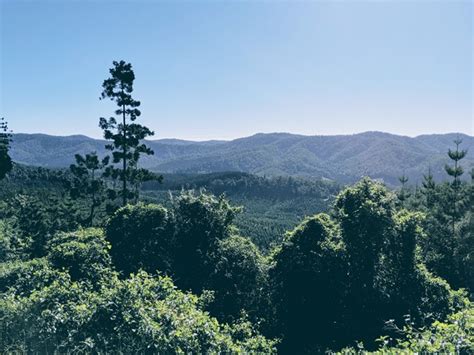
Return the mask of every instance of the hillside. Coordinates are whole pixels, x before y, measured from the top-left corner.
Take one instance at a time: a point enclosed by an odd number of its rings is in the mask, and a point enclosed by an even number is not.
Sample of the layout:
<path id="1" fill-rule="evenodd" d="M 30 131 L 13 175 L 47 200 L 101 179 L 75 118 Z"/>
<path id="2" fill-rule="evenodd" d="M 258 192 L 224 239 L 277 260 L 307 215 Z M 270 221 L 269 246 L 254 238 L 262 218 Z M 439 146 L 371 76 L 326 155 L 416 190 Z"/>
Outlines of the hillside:
<path id="1" fill-rule="evenodd" d="M 436 179 L 445 178 L 444 166 L 448 161 L 446 154 L 448 148 L 453 147 L 453 140 L 458 136 L 463 139 L 463 148 L 474 152 L 474 137 L 460 134 L 424 135 L 413 138 L 378 132 L 367 132 L 353 135 L 323 136 L 307 136 L 284 133 L 259 134 L 230 141 L 215 141 L 197 142 L 169 139 L 157 140 L 148 142 L 155 152 L 155 156 L 143 158 L 143 165 L 155 171 L 166 173 L 205 173 L 231 171 L 237 171 L 263 175 L 289 175 L 325 178 L 345 183 L 353 182 L 365 175 L 382 180 L 391 185 L 398 184 L 398 177 L 404 172 L 410 178 L 412 183 L 418 182 L 430 166 Z M 12 145 L 11 154 L 14 161 L 23 164 L 50 167 L 66 167 L 72 162 L 74 154 L 96 151 L 100 154 L 105 154 L 104 141 L 78 135 L 65 137 L 50 136 L 41 134 L 15 134 Z M 474 156 L 471 152 L 463 162 L 466 170 L 474 165 Z"/>

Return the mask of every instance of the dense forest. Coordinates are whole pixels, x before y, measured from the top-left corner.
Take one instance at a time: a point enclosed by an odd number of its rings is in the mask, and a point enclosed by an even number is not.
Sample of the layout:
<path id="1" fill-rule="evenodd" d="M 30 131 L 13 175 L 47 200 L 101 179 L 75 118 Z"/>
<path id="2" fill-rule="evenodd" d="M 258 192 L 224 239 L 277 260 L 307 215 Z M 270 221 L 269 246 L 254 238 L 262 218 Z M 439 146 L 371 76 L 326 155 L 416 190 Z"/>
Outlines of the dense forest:
<path id="1" fill-rule="evenodd" d="M 263 177 L 245 173 L 235 172 L 227 173 L 197 174 L 163 174 L 163 182 L 155 181 L 144 182 L 141 188 L 141 201 L 151 203 L 158 203 L 167 206 L 171 204 L 173 196 L 179 196 L 183 190 L 206 191 L 218 196 L 224 194 L 231 203 L 241 208 L 235 219 L 235 223 L 241 234 L 247 236 L 263 251 L 268 251 L 271 246 L 281 241 L 286 231 L 295 227 L 305 216 L 327 210 L 341 188 L 337 184 L 327 181 L 288 177 Z M 63 201 L 64 196 L 70 197 L 68 187 L 73 176 L 69 170 L 63 169 L 51 169 L 15 164 L 12 170 L 2 183 L 0 187 L 0 196 L 4 200 L 26 191 L 28 195 L 50 198 L 55 195 L 58 201 L 54 205 L 59 206 Z M 82 198 L 70 202 L 68 209 L 73 204 L 77 212 L 81 211 L 83 218 L 87 218 L 88 209 Z M 98 208 L 94 223 L 101 225 L 107 217 L 104 204 Z"/>
<path id="2" fill-rule="evenodd" d="M 255 176 L 241 173 L 223 173 L 207 175 L 157 175 L 138 165 L 141 157 L 154 153 L 142 140 L 154 133 L 138 123 L 140 102 L 131 97 L 135 77 L 130 64 L 116 61 L 104 83 L 102 97 L 117 103 L 116 118 L 100 119 L 109 155 L 99 157 L 95 152 L 76 156 L 69 170 L 52 170 L 12 164 L 9 154 L 11 136 L 3 119 L 0 140 L 0 351 L 7 353 L 63 353 L 72 352 L 101 353 L 312 353 L 328 351 L 345 353 L 361 351 L 471 353 L 474 346 L 474 172 L 463 169 L 466 154 L 459 139 L 447 153 L 451 163 L 446 166 L 446 181 L 437 181 L 428 169 L 421 186 L 413 185 L 402 172 L 398 189 L 392 190 L 367 176 L 352 186 L 341 187 L 327 181 Z M 273 223 L 281 222 L 272 232 L 260 232 Z M 263 212 L 273 209 L 271 218 Z"/>

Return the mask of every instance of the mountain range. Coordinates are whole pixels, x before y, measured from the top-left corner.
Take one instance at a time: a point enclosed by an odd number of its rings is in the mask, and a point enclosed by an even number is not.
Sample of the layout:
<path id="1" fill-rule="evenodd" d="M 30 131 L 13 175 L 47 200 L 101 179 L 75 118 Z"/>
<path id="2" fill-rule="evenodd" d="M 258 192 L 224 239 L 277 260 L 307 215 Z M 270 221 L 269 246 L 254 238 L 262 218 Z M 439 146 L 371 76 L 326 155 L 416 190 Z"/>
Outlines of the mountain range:
<path id="1" fill-rule="evenodd" d="M 463 140 L 461 148 L 469 151 L 462 164 L 467 172 L 474 167 L 474 137 L 458 133 L 422 135 L 415 137 L 409 137 L 379 132 L 367 132 L 354 135 L 308 136 L 285 133 L 258 134 L 229 141 L 208 141 L 200 142 L 171 139 L 151 140 L 146 142 L 156 153 L 152 156 L 143 158 L 142 165 L 156 172 L 171 173 L 202 173 L 232 171 L 237 171 L 263 175 L 288 175 L 323 178 L 345 183 L 353 182 L 364 176 L 380 179 L 390 185 L 398 185 L 398 177 L 404 174 L 409 178 L 411 183 L 418 183 L 430 167 L 436 179 L 440 180 L 447 178 L 443 168 L 448 161 L 447 150 L 455 147 L 453 142 L 457 137 Z M 14 134 L 11 146 L 11 156 L 14 161 L 22 164 L 55 168 L 67 167 L 73 162 L 75 153 L 85 154 L 95 150 L 99 155 L 107 154 L 104 140 L 90 138 L 82 135 L 64 136 L 54 136 L 42 134 Z"/>

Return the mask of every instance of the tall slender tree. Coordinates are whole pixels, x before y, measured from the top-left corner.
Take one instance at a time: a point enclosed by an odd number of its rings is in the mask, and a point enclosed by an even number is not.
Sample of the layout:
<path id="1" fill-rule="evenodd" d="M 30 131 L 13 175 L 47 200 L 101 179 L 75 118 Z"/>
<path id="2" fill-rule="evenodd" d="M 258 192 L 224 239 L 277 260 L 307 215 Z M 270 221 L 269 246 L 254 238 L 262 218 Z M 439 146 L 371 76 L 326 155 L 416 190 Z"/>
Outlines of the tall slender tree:
<path id="1" fill-rule="evenodd" d="M 138 162 L 141 155 L 152 155 L 153 151 L 142 142 L 143 139 L 154 134 L 150 129 L 135 122 L 141 114 L 139 108 L 141 102 L 132 98 L 133 86 L 135 75 L 132 69 L 132 65 L 123 61 L 118 62 L 114 61 L 113 66 L 109 71 L 111 76 L 102 83 L 103 90 L 101 95 L 101 99 L 107 98 L 115 102 L 118 108 L 115 112 L 116 117 L 111 117 L 108 119 L 101 117 L 98 125 L 104 130 L 104 138 L 111 142 L 105 147 L 112 152 L 112 166 L 106 170 L 109 178 L 114 178 L 119 180 L 122 186 L 118 193 L 122 201 L 122 205 L 126 205 L 128 200 L 134 197 L 134 188 L 136 181 L 143 174 L 137 174 Z"/>
<path id="2" fill-rule="evenodd" d="M 398 178 L 401 184 L 401 188 L 398 194 L 398 197 L 402 205 L 403 205 L 406 200 L 409 196 L 410 195 L 406 185 L 409 180 L 404 171 L 403 175 Z"/>
<path id="3" fill-rule="evenodd" d="M 431 208 L 433 205 L 435 201 L 436 185 L 431 169 L 429 166 L 428 173 L 423 175 L 422 188 L 422 194 L 424 195 L 425 199 L 425 203 L 427 208 Z"/>
<path id="4" fill-rule="evenodd" d="M 0 180 L 2 180 L 6 175 L 12 169 L 13 165 L 12 161 L 8 153 L 11 139 L 11 134 L 8 128 L 8 124 L 4 118 L 0 118 Z"/>
<path id="5" fill-rule="evenodd" d="M 448 175 L 452 177 L 453 179 L 451 186 L 452 186 L 452 195 L 451 199 L 452 211 L 452 221 L 451 219 L 453 238 L 455 234 L 455 225 L 458 218 L 458 213 L 457 208 L 459 197 L 459 192 L 461 185 L 461 181 L 460 179 L 464 172 L 463 168 L 460 164 L 460 161 L 467 155 L 467 150 L 459 149 L 463 139 L 458 138 L 453 141 L 457 149 L 453 150 L 449 149 L 448 154 L 449 158 L 453 161 L 453 165 L 446 164 L 445 169 Z"/>
<path id="6" fill-rule="evenodd" d="M 460 166 L 460 161 L 466 156 L 467 150 L 460 149 L 460 145 L 462 144 L 462 139 L 458 138 L 453 141 L 457 149 L 453 150 L 449 149 L 448 154 L 449 158 L 453 161 L 454 165 L 453 166 L 447 165 L 445 167 L 447 174 L 454 178 L 452 184 L 455 189 L 459 188 L 460 183 L 460 177 L 463 175 L 464 171 L 461 165 Z"/>

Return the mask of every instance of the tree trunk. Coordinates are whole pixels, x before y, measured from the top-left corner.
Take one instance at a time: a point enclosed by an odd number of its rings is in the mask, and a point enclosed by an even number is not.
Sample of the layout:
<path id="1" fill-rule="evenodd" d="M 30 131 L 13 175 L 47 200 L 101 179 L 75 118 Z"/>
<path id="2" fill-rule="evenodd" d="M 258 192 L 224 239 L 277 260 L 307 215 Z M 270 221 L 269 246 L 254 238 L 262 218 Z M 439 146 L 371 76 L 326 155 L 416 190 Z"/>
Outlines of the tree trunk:
<path id="1" fill-rule="evenodd" d="M 127 183 L 126 178 L 127 164 L 127 160 L 126 156 L 127 152 L 126 139 L 126 121 L 125 108 L 125 104 L 122 105 L 123 121 L 123 170 L 122 174 L 123 186 L 122 193 L 123 203 L 122 201 L 123 206 L 126 206 L 127 202 Z"/>

